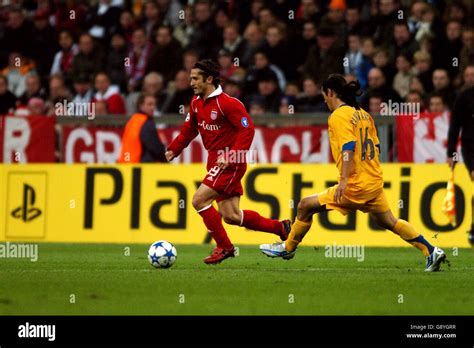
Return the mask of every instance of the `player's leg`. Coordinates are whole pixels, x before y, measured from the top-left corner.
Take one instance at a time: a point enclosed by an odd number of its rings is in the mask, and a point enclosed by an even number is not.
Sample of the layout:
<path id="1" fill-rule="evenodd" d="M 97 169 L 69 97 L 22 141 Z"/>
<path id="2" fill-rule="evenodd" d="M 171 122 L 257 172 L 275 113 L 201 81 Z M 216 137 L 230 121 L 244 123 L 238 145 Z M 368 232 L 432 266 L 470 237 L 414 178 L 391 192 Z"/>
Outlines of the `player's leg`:
<path id="1" fill-rule="evenodd" d="M 288 260 L 294 257 L 296 248 L 309 230 L 312 224 L 312 218 L 315 213 L 326 211 L 326 207 L 320 203 L 319 196 L 318 194 L 303 198 L 299 203 L 297 209 L 297 216 L 293 225 L 292 225 L 290 233 L 287 240 L 281 243 L 265 244 L 260 245 L 260 250 L 266 255 L 270 257 L 281 257 Z"/>
<path id="2" fill-rule="evenodd" d="M 411 224 L 404 220 L 395 218 L 390 209 L 388 211 L 381 213 L 370 213 L 370 217 L 381 227 L 390 230 L 415 247 L 420 250 L 427 259 L 426 271 L 437 271 L 441 262 L 447 257 L 442 250 L 432 245 L 419 233 L 415 229 Z"/>
<path id="3" fill-rule="evenodd" d="M 242 226 L 252 230 L 266 232 L 276 234 L 283 240 L 287 239 L 291 225 L 289 220 L 284 220 L 282 221 L 270 219 L 260 216 L 257 212 L 250 210 L 240 210 L 240 196 L 233 196 L 218 202 L 219 210 L 225 222 L 229 224 Z"/>
<path id="4" fill-rule="evenodd" d="M 291 252 L 295 250 L 298 245 L 303 239 L 306 234 L 309 230 L 312 224 L 312 219 L 314 214 L 321 212 L 326 211 L 325 205 L 321 205 L 317 194 L 303 198 L 298 204 L 297 209 L 297 215 L 294 224 L 293 224 L 288 238 L 285 244 L 285 251 Z"/>
<path id="5" fill-rule="evenodd" d="M 193 206 L 203 219 L 205 225 L 215 241 L 217 246 L 213 253 L 203 261 L 207 263 L 217 263 L 228 257 L 233 256 L 233 246 L 223 226 L 220 214 L 214 207 L 212 203 L 219 195 L 216 191 L 205 185 L 202 183 L 195 193 L 192 200 Z"/>

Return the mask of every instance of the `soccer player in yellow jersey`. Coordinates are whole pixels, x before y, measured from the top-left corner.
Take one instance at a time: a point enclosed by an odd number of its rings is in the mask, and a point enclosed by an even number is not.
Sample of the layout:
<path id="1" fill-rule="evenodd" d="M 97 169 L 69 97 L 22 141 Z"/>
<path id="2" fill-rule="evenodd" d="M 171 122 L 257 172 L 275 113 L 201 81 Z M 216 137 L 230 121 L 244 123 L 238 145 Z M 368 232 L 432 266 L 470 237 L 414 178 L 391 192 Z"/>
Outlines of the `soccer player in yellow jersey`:
<path id="1" fill-rule="evenodd" d="M 272 244 L 261 244 L 260 249 L 266 256 L 288 259 L 293 258 L 297 247 L 311 227 L 313 214 L 329 210 L 336 210 L 345 215 L 354 210 L 359 210 L 369 214 L 376 221 L 378 225 L 393 232 L 412 245 L 422 251 L 426 259 L 426 266 L 425 271 L 438 271 L 441 263 L 446 257 L 444 251 L 439 248 L 433 246 L 405 220 L 395 218 L 390 209 L 383 188 L 383 178 L 379 160 L 379 141 L 373 119 L 367 112 L 360 108 L 356 100 L 360 87 L 359 81 L 347 83 L 344 77 L 338 74 L 333 74 L 323 83 L 322 93 L 331 113 L 328 120 L 328 127 L 331 150 L 339 172 L 338 184 L 335 185 L 320 193 L 303 198 L 299 203 L 297 209 L 297 216 L 286 241 Z"/>

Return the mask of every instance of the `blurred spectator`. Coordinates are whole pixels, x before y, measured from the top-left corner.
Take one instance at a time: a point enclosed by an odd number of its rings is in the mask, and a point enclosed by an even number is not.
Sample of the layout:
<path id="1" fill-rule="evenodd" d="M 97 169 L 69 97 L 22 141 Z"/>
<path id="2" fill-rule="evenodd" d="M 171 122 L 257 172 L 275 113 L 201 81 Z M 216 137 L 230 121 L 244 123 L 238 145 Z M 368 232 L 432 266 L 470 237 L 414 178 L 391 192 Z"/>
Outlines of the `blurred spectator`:
<path id="1" fill-rule="evenodd" d="M 66 1 L 55 1 L 56 10 L 53 15 L 55 27 L 58 32 L 67 31 L 76 37 L 78 37 L 84 26 L 85 17 L 88 9 L 86 5 L 76 0 L 70 0 Z"/>
<path id="2" fill-rule="evenodd" d="M 31 98 L 28 103 L 27 107 L 30 116 L 42 116 L 46 114 L 46 106 L 44 100 L 40 98 Z"/>
<path id="3" fill-rule="evenodd" d="M 178 15 L 183 8 L 181 1 L 177 0 L 156 0 L 159 8 L 160 14 L 163 19 L 163 23 L 167 25 L 172 25 L 170 26 L 175 27 L 181 23 L 181 19 Z"/>
<path id="4" fill-rule="evenodd" d="M 104 43 L 109 43 L 113 27 L 119 22 L 121 10 L 120 8 L 113 5 L 112 0 L 99 0 L 98 4 L 92 7 L 90 11 L 86 14 L 85 24 L 88 29 L 89 27 L 89 34 L 96 39 Z"/>
<path id="5" fill-rule="evenodd" d="M 414 74 L 411 63 L 410 58 L 405 55 L 401 54 L 396 57 L 396 61 L 397 73 L 394 78 L 393 83 L 393 87 L 400 97 L 405 98 L 408 93 L 409 89 L 410 79 Z"/>
<path id="6" fill-rule="evenodd" d="M 282 115 L 291 115 L 295 113 L 296 105 L 296 98 L 295 98 L 291 96 L 283 96 L 280 101 L 279 109 L 278 113 Z"/>
<path id="7" fill-rule="evenodd" d="M 315 24 L 315 25 L 319 25 L 321 19 L 322 13 L 319 2 L 312 0 L 301 0 L 301 4 L 296 12 L 296 19 L 301 22 L 311 22 Z"/>
<path id="8" fill-rule="evenodd" d="M 360 36 L 355 33 L 349 33 L 347 41 L 348 41 L 348 49 L 345 55 L 344 60 L 344 74 L 355 74 L 358 68 L 362 62 L 362 56 Z"/>
<path id="9" fill-rule="evenodd" d="M 245 49 L 243 53 L 242 60 L 242 66 L 246 67 L 250 66 L 253 62 L 253 57 L 256 51 L 262 47 L 264 38 L 263 33 L 257 23 L 252 22 L 245 28 L 244 36 L 246 43 Z"/>
<path id="10" fill-rule="evenodd" d="M 71 75 L 73 61 L 74 57 L 79 51 L 78 46 L 74 42 L 72 34 L 66 30 L 62 30 L 59 35 L 59 42 L 60 50 L 55 54 L 51 68 L 50 73 L 51 75 L 56 74 L 62 74 L 65 78 L 67 82 L 72 82 Z"/>
<path id="11" fill-rule="evenodd" d="M 380 94 L 374 93 L 369 97 L 368 104 L 368 112 L 373 116 L 380 115 L 382 111 L 382 108 L 383 98 Z"/>
<path id="12" fill-rule="evenodd" d="M 142 28 L 146 37 L 149 42 L 154 41 L 154 37 L 156 32 L 158 28 L 162 23 L 162 19 L 161 15 L 160 10 L 156 1 L 154 0 L 147 0 L 144 5 L 143 12 Z"/>
<path id="13" fill-rule="evenodd" d="M 281 99 L 283 96 L 278 86 L 278 82 L 276 77 L 274 73 L 269 70 L 265 70 L 259 78 L 258 85 L 258 93 L 252 97 L 263 97 L 264 108 L 266 112 L 278 113 Z"/>
<path id="14" fill-rule="evenodd" d="M 268 26 L 264 42 L 262 46 L 261 50 L 265 51 L 271 63 L 275 65 L 284 72 L 285 76 L 290 79 L 296 78 L 297 72 L 296 73 L 295 55 L 296 51 L 292 54 L 288 54 L 289 48 L 284 35 L 286 28 L 282 25 L 275 25 L 277 24 Z"/>
<path id="15" fill-rule="evenodd" d="M 422 83 L 419 78 L 415 75 L 410 78 L 409 86 L 409 90 L 418 92 L 423 98 L 425 95 L 426 91 Z"/>
<path id="16" fill-rule="evenodd" d="M 465 67 L 470 64 L 474 64 L 474 28 L 470 27 L 466 27 L 462 32 L 462 37 L 463 47 L 460 53 L 460 62 L 459 60 L 460 66 L 460 71 L 464 71 Z"/>
<path id="17" fill-rule="evenodd" d="M 223 36 L 223 48 L 228 50 L 231 53 L 232 57 L 236 57 L 240 60 L 242 60 L 246 46 L 246 43 L 242 37 L 239 32 L 239 25 L 235 22 L 230 22 L 224 27 Z"/>
<path id="18" fill-rule="evenodd" d="M 386 78 L 388 84 L 393 84 L 393 80 L 398 70 L 390 63 L 389 58 L 389 52 L 385 48 L 381 47 L 374 50 L 373 60 L 374 66 L 380 69 L 383 73 Z"/>
<path id="19" fill-rule="evenodd" d="M 193 50 L 187 50 L 183 55 L 183 67 L 185 71 L 189 74 L 194 66 L 198 61 L 199 59 L 199 53 Z"/>
<path id="20" fill-rule="evenodd" d="M 126 43 L 130 43 L 132 39 L 133 33 L 137 26 L 135 18 L 132 12 L 128 11 L 129 10 L 126 10 L 122 11 L 118 25 L 114 28 L 113 33 L 116 34 L 121 34 L 124 38 L 126 42 Z"/>
<path id="21" fill-rule="evenodd" d="M 346 9 L 346 5 L 345 0 L 331 0 L 328 6 L 328 11 L 321 20 L 321 26 L 326 26 L 335 28 L 337 37 L 342 37 L 344 34 L 344 27 L 343 23 L 344 19 L 344 13 Z"/>
<path id="22" fill-rule="evenodd" d="M 247 74 L 245 78 L 245 94 L 252 94 L 257 92 L 259 80 L 261 76 L 265 75 L 266 71 L 268 70 L 276 76 L 280 90 L 284 90 L 286 85 L 286 80 L 284 74 L 278 67 L 273 64 L 270 64 L 270 62 L 266 52 L 262 50 L 260 51 L 256 51 L 254 55 L 254 60 L 255 64 L 248 69 Z"/>
<path id="23" fill-rule="evenodd" d="M 295 61 L 296 67 L 298 71 L 302 69 L 302 66 L 305 62 L 308 55 L 310 49 L 316 41 L 316 37 L 317 29 L 315 24 L 311 21 L 303 22 L 303 27 L 301 40 L 299 40 L 297 47 L 292 47 L 296 52 L 295 57 Z"/>
<path id="24" fill-rule="evenodd" d="M 421 93 L 417 91 L 414 90 L 410 90 L 407 95 L 405 99 L 406 102 L 413 104 L 418 104 L 420 112 L 423 112 L 425 108 L 424 106 L 423 97 Z"/>
<path id="25" fill-rule="evenodd" d="M 180 44 L 172 35 L 172 28 L 168 26 L 163 25 L 158 28 L 156 35 L 156 43 L 148 59 L 147 70 L 148 72 L 153 71 L 160 73 L 165 79 L 166 83 L 174 78 L 177 71 L 179 71 L 182 66 L 182 49 Z"/>
<path id="26" fill-rule="evenodd" d="M 31 57 L 35 60 L 37 67 L 37 71 L 40 76 L 47 75 L 50 71 L 54 56 L 58 48 L 57 40 L 57 33 L 49 23 L 48 20 L 48 13 L 44 10 L 37 10 L 34 15 L 33 20 L 34 25 L 32 32 L 32 45 L 31 50 L 32 54 Z"/>
<path id="27" fill-rule="evenodd" d="M 464 24 L 466 19 L 466 15 L 468 12 L 466 6 L 459 0 L 454 0 L 447 4 L 447 6 L 445 9 L 444 14 L 444 18 L 445 22 L 447 22 L 451 20 L 455 20 L 460 22 Z"/>
<path id="28" fill-rule="evenodd" d="M 242 90 L 241 85 L 238 81 L 233 78 L 229 78 L 226 82 L 224 86 L 224 92 L 228 94 L 229 96 L 240 99 L 242 96 Z"/>
<path id="29" fill-rule="evenodd" d="M 67 88 L 64 80 L 61 75 L 51 75 L 49 82 L 49 94 L 47 102 L 47 106 L 52 109 L 57 102 L 62 103 L 66 100 L 67 101 L 71 100 L 71 93 Z"/>
<path id="30" fill-rule="evenodd" d="M 415 36 L 420 28 L 421 28 L 423 20 L 423 15 L 427 9 L 428 6 L 426 2 L 422 0 L 416 0 L 411 3 L 410 8 L 410 16 L 407 23 L 409 28 L 410 33 L 414 36 Z"/>
<path id="31" fill-rule="evenodd" d="M 437 60 L 436 66 L 443 69 L 447 70 L 451 79 L 455 77 L 458 72 L 459 62 L 460 53 L 462 48 L 461 31 L 461 23 L 455 20 L 450 20 L 446 26 L 445 37 L 442 39 L 441 44 L 442 49 L 436 54 Z"/>
<path id="32" fill-rule="evenodd" d="M 318 81 L 324 81 L 331 73 L 343 73 L 343 66 L 344 48 L 337 45 L 337 38 L 334 31 L 331 27 L 321 27 L 318 32 L 317 37 L 317 44 L 310 49 L 307 59 L 303 67 L 303 74 L 311 76 Z"/>
<path id="33" fill-rule="evenodd" d="M 431 94 L 429 98 L 428 110 L 429 112 L 438 114 L 449 110 L 448 106 L 447 106 L 443 96 L 441 93 L 436 93 Z"/>
<path id="34" fill-rule="evenodd" d="M 15 108 L 17 99 L 15 95 L 8 89 L 8 80 L 5 76 L 0 74 L 0 116 L 5 115 L 12 112 Z"/>
<path id="35" fill-rule="evenodd" d="M 249 114 L 252 116 L 256 116 L 265 114 L 267 111 L 265 108 L 265 98 L 261 96 L 255 95 L 253 95 L 253 96 L 249 98 L 249 106 L 248 104 Z"/>
<path id="36" fill-rule="evenodd" d="M 9 82 L 8 88 L 16 97 L 20 97 L 25 91 L 26 79 L 27 74 L 28 74 L 34 70 L 34 64 L 29 61 L 29 59 L 16 52 L 12 52 L 9 56 L 8 62 L 8 66 L 1 71 L 1 74 L 7 77 Z"/>
<path id="37" fill-rule="evenodd" d="M 174 83 L 174 92 L 169 95 L 163 106 L 163 112 L 166 113 L 184 114 L 189 105 L 194 94 L 193 90 L 190 86 L 189 81 L 189 75 L 185 70 L 181 70 L 177 72 Z"/>
<path id="38" fill-rule="evenodd" d="M 378 2 L 374 2 L 374 4 L 378 4 L 377 10 L 377 14 L 375 18 L 373 18 L 373 22 L 375 25 L 372 34 L 374 38 L 377 45 L 382 45 L 390 42 L 393 36 L 393 32 L 394 24 L 399 18 L 398 13 L 400 6 L 397 0 L 379 0 Z"/>
<path id="39" fill-rule="evenodd" d="M 419 49 L 419 45 L 417 41 L 413 38 L 409 30 L 407 22 L 400 21 L 395 23 L 393 30 L 393 38 L 392 43 L 389 49 L 391 62 L 394 62 L 398 55 L 402 54 L 412 59 L 415 52 Z"/>
<path id="40" fill-rule="evenodd" d="M 128 91 L 134 91 L 138 87 L 141 82 L 147 70 L 147 66 L 152 49 L 151 44 L 147 41 L 147 37 L 143 29 L 136 29 L 133 34 L 132 39 L 132 45 L 129 49 L 127 57 L 127 64 L 125 64 L 126 77 L 128 80 Z"/>
<path id="41" fill-rule="evenodd" d="M 194 14 L 196 26 L 194 31 L 191 36 L 189 46 L 186 48 L 191 48 L 195 50 L 203 57 L 213 57 L 216 51 L 219 41 L 218 32 L 212 17 L 211 7 L 209 2 L 205 0 L 200 0 L 196 2 L 194 9 Z"/>
<path id="42" fill-rule="evenodd" d="M 450 109 L 454 103 L 455 94 L 452 88 L 450 79 L 447 70 L 441 69 L 437 69 L 433 71 L 432 79 L 433 87 L 433 91 L 443 95 L 444 100 L 447 104 Z"/>
<path id="43" fill-rule="evenodd" d="M 166 150 L 157 133 L 157 130 L 153 119 L 153 115 L 156 108 L 156 101 L 153 95 L 144 93 L 139 96 L 136 107 L 137 111 L 126 124 L 122 138 L 122 143 L 118 163 L 132 163 L 167 162 L 165 155 Z"/>
<path id="44" fill-rule="evenodd" d="M 26 106 L 31 98 L 38 98 L 46 100 L 46 93 L 41 83 L 40 76 L 35 73 L 31 73 L 26 76 L 25 85 L 26 86 L 25 91 L 18 100 L 21 105 Z"/>
<path id="45" fill-rule="evenodd" d="M 101 72 L 96 75 L 95 80 L 95 85 L 96 93 L 93 98 L 92 102 L 104 101 L 107 107 L 107 112 L 110 114 L 124 114 L 126 113 L 124 100 L 120 93 L 119 87 L 115 85 L 111 85 L 110 80 L 108 76 L 105 72 Z M 96 108 L 97 111 L 97 105 Z"/>
<path id="46" fill-rule="evenodd" d="M 355 74 L 361 85 L 361 88 L 364 89 L 367 87 L 368 81 L 368 74 L 370 70 L 374 67 L 373 57 L 375 52 L 374 43 L 372 38 L 367 37 L 367 38 L 362 39 L 362 57 L 361 62 L 357 68 Z"/>
<path id="47" fill-rule="evenodd" d="M 156 72 L 149 72 L 145 77 L 143 81 L 142 88 L 142 92 L 134 92 L 129 94 L 126 99 L 127 111 L 128 114 L 132 114 L 135 110 L 139 96 L 143 93 L 153 95 L 155 98 L 156 109 L 153 116 L 158 116 L 161 114 L 161 110 L 167 98 L 167 94 L 164 88 L 164 80 L 162 75 Z"/>
<path id="48" fill-rule="evenodd" d="M 178 25 L 174 27 L 173 36 L 180 43 L 182 47 L 188 47 L 192 35 L 195 29 L 194 20 L 193 7 L 190 5 L 184 7 L 183 19 Z"/>
<path id="49" fill-rule="evenodd" d="M 463 72 L 463 83 L 461 89 L 461 91 L 470 87 L 473 87 L 474 85 L 474 64 L 472 65 L 467 65 Z"/>
<path id="50" fill-rule="evenodd" d="M 291 96 L 296 98 L 299 96 L 300 92 L 300 87 L 298 83 L 294 81 L 291 81 L 287 83 L 285 90 L 285 95 L 287 96 Z"/>
<path id="51" fill-rule="evenodd" d="M 74 96 L 72 100 L 73 103 L 81 104 L 82 103 L 91 103 L 92 101 L 93 95 L 93 91 L 91 81 L 85 76 L 79 76 L 77 80 L 74 81 Z"/>
<path id="52" fill-rule="evenodd" d="M 311 112 L 326 111 L 328 110 L 325 103 L 319 87 L 313 77 L 308 77 L 303 80 L 303 94 L 297 98 L 297 112 Z"/>
<path id="53" fill-rule="evenodd" d="M 372 68 L 369 73 L 368 78 L 368 89 L 366 93 L 362 96 L 361 101 L 362 106 L 366 109 L 368 109 L 368 105 L 369 99 L 374 94 L 378 95 L 382 97 L 383 102 L 386 102 L 390 100 L 393 102 L 399 102 L 401 99 L 397 92 L 389 85 L 387 83 L 382 71 L 378 68 Z"/>
<path id="54" fill-rule="evenodd" d="M 94 102 L 95 111 L 95 115 L 100 116 L 106 116 L 110 114 L 107 103 L 105 100 L 99 100 Z"/>
<path id="55" fill-rule="evenodd" d="M 120 90 L 125 93 L 127 90 L 127 81 L 126 77 L 125 66 L 127 55 L 127 48 L 125 39 L 122 34 L 118 33 L 112 34 L 111 45 L 108 54 L 106 70 L 110 78 L 112 84 L 119 86 Z"/>
<path id="56" fill-rule="evenodd" d="M 431 56 L 428 52 L 424 51 L 418 51 L 414 54 L 415 70 L 416 74 L 419 79 L 423 85 L 424 90 L 429 91 L 433 89 L 432 80 L 432 71 L 431 67 L 432 63 Z"/>
<path id="57" fill-rule="evenodd" d="M 361 19 L 361 11 L 359 7 L 355 4 L 347 7 L 345 14 L 345 36 L 349 33 L 354 33 L 359 35 L 359 37 L 364 36 L 369 36 L 372 34 L 371 29 L 371 22 L 363 22 Z"/>
<path id="58" fill-rule="evenodd" d="M 234 63 L 232 55 L 230 51 L 224 48 L 219 51 L 218 56 L 218 61 L 220 68 L 220 74 L 221 80 L 223 85 L 225 85 L 226 81 L 231 78 L 238 69 L 238 68 Z"/>
<path id="59" fill-rule="evenodd" d="M 3 29 L 3 34 L 0 40 L 0 46 L 2 50 L 0 54 L 0 61 L 6 60 L 8 53 L 15 52 L 24 56 L 31 56 L 32 50 L 32 43 L 33 35 L 32 37 L 33 28 L 31 22 L 25 19 L 23 12 L 20 8 L 11 7 L 7 12 L 7 20 Z"/>
<path id="60" fill-rule="evenodd" d="M 104 64 L 103 59 L 103 55 L 102 51 L 94 41 L 93 37 L 89 34 L 82 34 L 79 39 L 79 50 L 78 54 L 74 56 L 72 66 L 71 75 L 73 80 L 83 75 L 92 80 L 97 73 L 102 70 Z"/>

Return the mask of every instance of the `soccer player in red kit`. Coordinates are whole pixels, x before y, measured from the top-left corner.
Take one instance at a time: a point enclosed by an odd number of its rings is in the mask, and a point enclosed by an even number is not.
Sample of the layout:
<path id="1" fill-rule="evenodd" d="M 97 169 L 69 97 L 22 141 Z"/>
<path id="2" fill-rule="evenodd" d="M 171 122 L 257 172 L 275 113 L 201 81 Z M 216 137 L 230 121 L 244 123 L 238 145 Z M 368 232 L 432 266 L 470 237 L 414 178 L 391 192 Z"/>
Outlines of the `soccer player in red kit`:
<path id="1" fill-rule="evenodd" d="M 165 156 L 169 162 L 180 154 L 197 135 L 201 135 L 204 146 L 208 150 L 207 174 L 194 195 L 192 202 L 193 206 L 201 216 L 206 226 L 216 243 L 216 247 L 209 256 L 203 260 L 208 264 L 216 264 L 227 258 L 235 256 L 234 246 L 228 237 L 221 220 L 221 215 L 226 223 L 245 227 L 249 229 L 276 234 L 285 241 L 291 228 L 289 220 L 278 221 L 262 217 L 257 212 L 249 210 L 241 210 L 239 206 L 240 197 L 243 193 L 241 180 L 247 170 L 246 156 L 241 156 L 242 152 L 246 154 L 252 143 L 255 130 L 252 122 L 244 106 L 239 100 L 224 93 L 219 83 L 219 66 L 211 60 L 203 60 L 196 63 L 190 73 L 190 84 L 195 94 L 191 101 L 189 112 L 179 134 L 169 145 Z M 213 206 L 213 201 L 217 201 L 219 212 Z"/>

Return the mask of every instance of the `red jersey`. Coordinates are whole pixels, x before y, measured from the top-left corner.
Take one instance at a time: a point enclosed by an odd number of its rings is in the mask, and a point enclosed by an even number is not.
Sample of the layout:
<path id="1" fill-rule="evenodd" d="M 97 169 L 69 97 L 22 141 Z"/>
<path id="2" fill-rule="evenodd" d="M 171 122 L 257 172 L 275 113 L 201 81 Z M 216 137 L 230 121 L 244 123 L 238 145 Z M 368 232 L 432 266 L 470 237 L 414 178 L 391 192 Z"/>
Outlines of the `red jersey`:
<path id="1" fill-rule="evenodd" d="M 183 125 L 180 130 L 180 134 L 174 139 L 168 147 L 168 149 L 179 155 L 186 146 L 200 133 L 204 146 L 209 153 L 208 160 L 208 164 L 213 164 L 217 159 L 219 150 L 223 151 L 231 151 L 237 154 L 249 149 L 252 143 L 255 131 L 254 126 L 244 106 L 238 99 L 231 97 L 222 91 L 221 85 L 214 92 L 210 94 L 206 100 L 198 96 L 194 96 L 191 101 L 190 110 Z"/>

